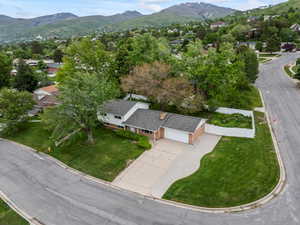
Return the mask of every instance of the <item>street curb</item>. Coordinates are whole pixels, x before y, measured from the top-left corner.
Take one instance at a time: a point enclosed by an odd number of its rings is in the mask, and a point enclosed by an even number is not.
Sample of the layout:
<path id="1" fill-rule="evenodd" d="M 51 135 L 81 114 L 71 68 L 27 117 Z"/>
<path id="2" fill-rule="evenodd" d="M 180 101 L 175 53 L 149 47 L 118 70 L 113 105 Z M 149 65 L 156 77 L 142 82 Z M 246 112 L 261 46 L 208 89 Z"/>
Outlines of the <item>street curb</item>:
<path id="1" fill-rule="evenodd" d="M 0 189 L 0 199 L 1 199 L 13 210 L 23 218 L 31 225 L 44 225 L 44 224 L 40 222 L 35 218 L 31 217 L 25 212 L 19 208 L 18 208 L 16 204 L 14 204 Z"/>
<path id="2" fill-rule="evenodd" d="M 296 84 L 298 84 L 300 81 L 291 77 L 292 76 L 289 76 L 285 70 L 285 66 L 286 66 L 285 64 L 282 68 L 282 69 L 284 73 L 290 80 Z M 290 67 L 289 70 L 291 69 Z"/>

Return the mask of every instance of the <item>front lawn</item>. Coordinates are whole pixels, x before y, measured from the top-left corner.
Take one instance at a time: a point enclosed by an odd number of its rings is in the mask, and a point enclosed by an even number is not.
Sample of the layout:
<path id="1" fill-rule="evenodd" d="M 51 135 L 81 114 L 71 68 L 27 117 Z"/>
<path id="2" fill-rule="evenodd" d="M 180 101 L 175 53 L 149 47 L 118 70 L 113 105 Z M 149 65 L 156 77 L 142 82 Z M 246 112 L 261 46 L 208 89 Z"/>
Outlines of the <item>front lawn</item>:
<path id="1" fill-rule="evenodd" d="M 256 139 L 223 137 L 214 150 L 214 151 L 206 155 L 201 161 L 200 169 L 190 176 L 182 179 L 174 183 L 165 194 L 163 198 L 188 204 L 206 207 L 230 207 L 239 205 L 249 203 L 261 198 L 271 192 L 278 182 L 280 173 L 277 159 L 269 129 L 263 113 L 255 112 L 256 126 Z"/>
<path id="2" fill-rule="evenodd" d="M 136 158 L 143 153 L 143 150 L 130 140 L 117 136 L 113 131 L 103 128 L 96 129 L 95 136 L 96 143 L 93 145 L 89 145 L 85 142 L 80 141 L 69 146 L 59 148 L 49 151 L 49 147 L 51 143 L 49 139 L 50 134 L 42 128 L 42 123 L 29 123 L 28 128 L 25 130 L 20 132 L 13 137 L 8 137 L 8 139 L 21 143 L 48 154 L 65 163 L 71 167 L 95 177 L 108 181 L 112 181 L 120 172 L 126 168 L 128 163 Z"/>
<path id="3" fill-rule="evenodd" d="M 3 201 L 0 198 L 0 225 L 29 225 L 29 223 L 14 211 Z"/>
<path id="4" fill-rule="evenodd" d="M 208 123 L 211 124 L 218 126 L 224 127 L 235 128 L 245 128 L 252 129 L 252 118 L 250 117 L 244 116 L 241 114 L 230 114 L 214 113 L 210 119 L 209 119 Z"/>

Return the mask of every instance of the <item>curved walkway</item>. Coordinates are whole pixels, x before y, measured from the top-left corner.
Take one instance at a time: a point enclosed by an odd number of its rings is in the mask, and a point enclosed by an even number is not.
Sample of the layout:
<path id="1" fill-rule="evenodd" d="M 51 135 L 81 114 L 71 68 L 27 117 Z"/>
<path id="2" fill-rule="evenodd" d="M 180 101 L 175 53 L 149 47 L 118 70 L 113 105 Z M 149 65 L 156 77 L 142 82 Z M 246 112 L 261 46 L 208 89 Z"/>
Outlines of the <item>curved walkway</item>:
<path id="1" fill-rule="evenodd" d="M 141 195 L 110 188 L 109 186 L 97 183 L 85 177 L 71 173 L 58 165 L 56 161 L 45 155 L 39 156 L 22 146 L 6 141 L 0 141 L 0 189 L 4 195 L 10 199 L 18 208 L 47 225 L 90 225 L 94 224 L 113 225 L 131 224 L 136 225 L 210 225 L 270 225 L 295 225 L 300 223 L 300 178 L 298 174 L 300 170 L 300 91 L 296 88 L 294 83 L 286 77 L 281 69 L 282 66 L 295 60 L 297 56 L 293 54 L 284 56 L 262 66 L 260 77 L 257 84 L 261 89 L 266 101 L 266 107 L 269 112 L 274 131 L 279 141 L 280 150 L 286 166 L 288 177 L 287 185 L 284 192 L 275 199 L 262 207 L 241 213 L 229 214 L 217 214 L 205 213 L 165 204 L 145 198 Z"/>

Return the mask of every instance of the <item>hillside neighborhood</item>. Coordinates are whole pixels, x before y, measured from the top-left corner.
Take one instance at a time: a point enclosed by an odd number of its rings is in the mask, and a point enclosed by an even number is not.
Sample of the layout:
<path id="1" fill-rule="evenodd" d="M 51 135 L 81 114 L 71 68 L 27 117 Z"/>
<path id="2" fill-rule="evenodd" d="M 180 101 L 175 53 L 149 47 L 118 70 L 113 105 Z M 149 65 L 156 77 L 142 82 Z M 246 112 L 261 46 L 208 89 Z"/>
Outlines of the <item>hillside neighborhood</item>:
<path id="1" fill-rule="evenodd" d="M 32 18 L 15 18 L 0 14 L 0 225 L 26 225 L 139 224 L 143 225 L 164 224 L 225 224 L 238 225 L 279 224 L 296 225 L 300 219 L 296 213 L 300 207 L 297 197 L 300 183 L 297 174 L 299 167 L 298 146 L 300 83 L 300 3 L 295 0 L 290 0 L 282 3 L 242 11 L 206 3 L 183 3 L 166 7 L 148 15 L 132 10 L 108 16 L 78 16 L 72 13 L 62 13 Z M 152 6 L 160 3 L 151 2 Z"/>

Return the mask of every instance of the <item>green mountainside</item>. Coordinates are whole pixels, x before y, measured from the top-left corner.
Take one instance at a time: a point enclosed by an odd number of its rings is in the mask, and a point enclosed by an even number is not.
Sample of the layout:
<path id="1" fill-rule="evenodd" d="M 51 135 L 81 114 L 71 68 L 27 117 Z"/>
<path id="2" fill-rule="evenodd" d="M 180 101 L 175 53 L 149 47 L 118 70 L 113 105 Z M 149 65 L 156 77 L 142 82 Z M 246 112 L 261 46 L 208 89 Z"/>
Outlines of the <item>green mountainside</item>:
<path id="1" fill-rule="evenodd" d="M 286 12 L 288 12 L 291 8 L 298 9 L 300 10 L 300 0 L 289 0 L 289 1 L 272 6 L 264 9 L 260 9 L 252 10 L 250 11 L 253 12 L 253 13 L 262 15 L 263 14 L 280 14 Z"/>
<path id="2" fill-rule="evenodd" d="M 109 16 L 100 16 L 74 17 L 52 21 L 47 23 L 47 19 L 43 17 L 27 20 L 29 19 L 16 19 L 4 16 L 0 17 L 0 42 L 19 41 L 31 40 L 40 35 L 47 38 L 52 37 L 67 38 L 72 36 L 85 35 L 92 32 L 107 30 L 121 30 L 141 27 L 166 25 L 174 23 L 184 23 L 195 20 L 212 19 L 219 18 L 233 13 L 237 10 L 217 6 L 205 3 L 183 3 L 185 4 L 176 5 L 156 13 L 149 15 L 143 15 L 135 11 L 130 11 L 120 14 Z M 42 19 L 43 23 L 40 22 Z"/>

